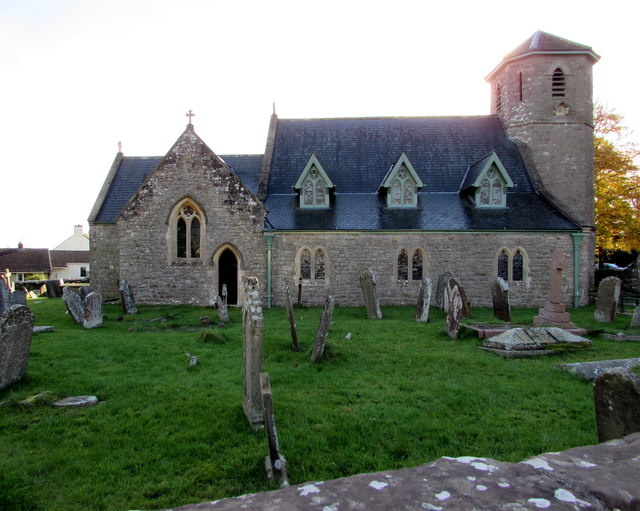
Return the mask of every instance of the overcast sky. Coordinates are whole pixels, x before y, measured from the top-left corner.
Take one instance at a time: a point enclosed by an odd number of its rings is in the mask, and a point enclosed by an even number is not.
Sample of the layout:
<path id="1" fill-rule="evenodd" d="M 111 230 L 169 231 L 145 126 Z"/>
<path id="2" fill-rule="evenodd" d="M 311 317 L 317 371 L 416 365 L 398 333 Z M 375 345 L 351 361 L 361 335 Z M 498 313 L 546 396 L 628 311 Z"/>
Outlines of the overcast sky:
<path id="1" fill-rule="evenodd" d="M 73 225 L 82 224 L 88 232 L 87 218 L 122 140 L 125 156 L 163 156 L 186 127 L 186 111 L 193 109 L 195 130 L 217 154 L 263 153 L 273 102 L 280 118 L 393 116 L 488 115 L 490 90 L 484 79 L 503 56 L 539 29 L 590 46 L 603 57 L 594 69 L 594 98 L 624 114 L 628 125 L 640 134 L 640 102 L 638 98 L 638 24 L 640 5 L 637 1 L 538 0 L 534 2 L 496 1 L 367 1 L 115 0 L 0 0 L 0 165 L 2 180 L 0 247 L 14 247 L 21 241 L 29 248 L 53 248 L 73 234 Z"/>

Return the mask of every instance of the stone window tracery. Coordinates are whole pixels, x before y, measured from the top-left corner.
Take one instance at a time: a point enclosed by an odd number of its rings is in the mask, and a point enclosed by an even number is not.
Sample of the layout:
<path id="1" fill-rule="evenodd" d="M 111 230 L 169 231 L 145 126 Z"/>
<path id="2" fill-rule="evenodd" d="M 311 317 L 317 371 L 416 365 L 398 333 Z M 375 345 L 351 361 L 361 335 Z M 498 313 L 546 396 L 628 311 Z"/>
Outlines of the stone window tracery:
<path id="1" fill-rule="evenodd" d="M 506 248 L 500 248 L 496 258 L 496 271 L 495 275 L 502 278 L 506 281 L 517 282 L 521 282 L 526 280 L 528 276 L 528 257 L 525 250 L 520 247 L 516 247 L 513 251 Z"/>
<path id="2" fill-rule="evenodd" d="M 312 251 L 312 250 L 304 246 L 298 253 L 298 278 L 303 281 L 310 282 L 324 282 L 327 278 L 327 253 L 323 248 L 319 247 Z"/>
<path id="3" fill-rule="evenodd" d="M 493 166 L 485 173 L 484 178 L 481 179 L 480 184 L 476 191 L 476 204 L 481 207 L 502 207 L 506 206 L 506 186 L 507 184 L 499 171 Z"/>
<path id="4" fill-rule="evenodd" d="M 201 246 L 202 230 L 204 226 L 203 215 L 200 209 L 196 204 L 189 200 L 185 200 L 178 206 L 174 210 L 171 216 L 172 233 L 169 234 L 173 245 L 173 252 L 175 260 L 199 260 L 201 257 Z"/>
<path id="5" fill-rule="evenodd" d="M 422 249 L 418 248 L 411 253 L 411 259 L 409 256 L 410 253 L 407 249 L 403 248 L 398 253 L 396 263 L 396 273 L 398 281 L 408 281 L 411 277 L 411 280 L 422 280 L 424 273 L 424 257 Z"/>

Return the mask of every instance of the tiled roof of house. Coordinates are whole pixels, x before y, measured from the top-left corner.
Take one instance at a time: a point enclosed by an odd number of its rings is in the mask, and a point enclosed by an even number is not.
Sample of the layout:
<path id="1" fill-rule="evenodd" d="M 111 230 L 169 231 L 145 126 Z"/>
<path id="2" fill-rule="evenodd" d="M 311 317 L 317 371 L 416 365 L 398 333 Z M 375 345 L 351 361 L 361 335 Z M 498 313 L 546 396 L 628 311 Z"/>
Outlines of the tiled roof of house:
<path id="1" fill-rule="evenodd" d="M 52 267 L 66 267 L 70 263 L 90 263 L 90 252 L 88 251 L 55 250 L 51 250 L 50 252 Z"/>
<path id="2" fill-rule="evenodd" d="M 4 248 L 0 250 L 0 267 L 3 271 L 8 268 L 12 273 L 48 273 L 52 271 L 51 261 L 49 253 L 49 249 L 43 248 Z"/>

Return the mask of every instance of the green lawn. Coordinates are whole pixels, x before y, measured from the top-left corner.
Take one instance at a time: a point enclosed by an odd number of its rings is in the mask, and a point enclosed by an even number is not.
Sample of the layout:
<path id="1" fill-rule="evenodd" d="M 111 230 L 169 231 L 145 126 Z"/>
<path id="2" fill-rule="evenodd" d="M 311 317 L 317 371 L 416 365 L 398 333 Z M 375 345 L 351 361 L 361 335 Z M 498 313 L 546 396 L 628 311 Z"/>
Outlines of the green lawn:
<path id="1" fill-rule="evenodd" d="M 34 335 L 27 378 L 0 393 L 0 499 L 0 510 L 102 510 L 157 509 L 275 488 L 264 477 L 263 459 L 268 450 L 263 432 L 252 433 L 242 410 L 242 331 L 240 310 L 232 310 L 228 328 L 202 334 L 200 316 L 217 317 L 214 310 L 194 307 L 140 307 L 139 315 L 122 318 L 119 306 L 105 306 L 106 321 L 101 328 L 86 331 L 65 314 L 61 299 L 31 301 L 37 325 L 55 325 L 55 332 Z M 270 373 L 281 449 L 288 461 L 291 483 L 328 479 L 364 472 L 414 466 L 442 456 L 474 455 L 515 462 L 536 454 L 597 442 L 591 385 L 552 367 L 558 363 L 640 356 L 640 344 L 603 340 L 600 331 L 640 334 L 640 329 L 626 330 L 631 317 L 622 316 L 609 326 L 592 321 L 593 308 L 572 311 L 574 322 L 589 329 L 593 348 L 536 359 L 504 359 L 477 349 L 480 341 L 467 332 L 455 342 L 443 332 L 444 313 L 432 310 L 429 324 L 417 324 L 411 307 L 383 307 L 384 320 L 367 320 L 364 308 L 336 308 L 325 361 L 315 365 L 308 359 L 322 310 L 317 308 L 295 310 L 303 351 L 292 351 L 285 309 L 265 310 L 264 370 Z M 49 405 L 54 398 L 89 394 L 99 396 L 99 405 L 83 409 L 56 409 Z M 537 310 L 515 310 L 514 321 L 529 322 Z M 473 309 L 474 321 L 492 321 L 490 309 Z M 20 401 L 41 392 L 50 391 L 33 405 L 21 405 Z M 198 356 L 200 364 L 189 370 L 186 352 Z M 167 321 L 148 321 L 170 315 Z"/>

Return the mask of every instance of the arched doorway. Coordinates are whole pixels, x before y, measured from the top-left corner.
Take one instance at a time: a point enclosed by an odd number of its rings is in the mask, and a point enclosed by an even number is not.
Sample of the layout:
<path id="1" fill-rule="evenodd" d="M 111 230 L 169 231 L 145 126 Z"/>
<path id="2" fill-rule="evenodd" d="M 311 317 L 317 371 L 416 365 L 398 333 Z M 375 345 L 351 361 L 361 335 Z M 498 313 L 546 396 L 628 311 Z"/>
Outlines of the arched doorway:
<path id="1" fill-rule="evenodd" d="M 237 305 L 238 299 L 238 261 L 236 255 L 230 248 L 226 248 L 220 255 L 218 261 L 218 293 L 221 297 L 223 284 L 226 284 L 227 290 L 227 303 L 230 305 Z"/>

